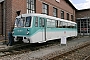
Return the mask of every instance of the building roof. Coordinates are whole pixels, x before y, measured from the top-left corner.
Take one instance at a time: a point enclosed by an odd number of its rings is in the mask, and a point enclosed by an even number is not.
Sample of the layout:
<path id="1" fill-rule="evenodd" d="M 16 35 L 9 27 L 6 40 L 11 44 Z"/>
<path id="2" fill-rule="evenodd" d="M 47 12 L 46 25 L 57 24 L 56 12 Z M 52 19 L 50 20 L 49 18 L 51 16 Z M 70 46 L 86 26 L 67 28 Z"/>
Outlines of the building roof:
<path id="1" fill-rule="evenodd" d="M 69 0 L 65 0 L 67 4 L 68 3 L 73 9 L 77 10 Z"/>
<path id="2" fill-rule="evenodd" d="M 89 11 L 90 11 L 90 8 L 86 9 L 77 10 L 77 12 Z"/>

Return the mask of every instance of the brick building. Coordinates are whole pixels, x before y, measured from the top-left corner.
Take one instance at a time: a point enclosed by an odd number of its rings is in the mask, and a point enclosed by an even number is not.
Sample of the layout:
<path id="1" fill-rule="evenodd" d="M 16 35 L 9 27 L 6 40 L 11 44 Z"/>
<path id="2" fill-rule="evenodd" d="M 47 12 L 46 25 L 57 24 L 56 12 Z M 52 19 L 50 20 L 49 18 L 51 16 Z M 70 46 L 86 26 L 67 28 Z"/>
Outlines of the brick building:
<path id="1" fill-rule="evenodd" d="M 76 13 L 76 19 L 78 26 L 78 34 L 81 35 L 90 35 L 90 9 L 83 9 L 81 10 L 77 10 Z"/>
<path id="2" fill-rule="evenodd" d="M 69 0 L 1 0 L 0 3 L 0 40 L 2 38 L 6 38 L 7 34 L 7 33 L 11 28 L 12 27 L 14 26 L 15 17 L 17 16 L 17 12 L 16 14 L 17 11 L 21 11 L 20 14 L 31 13 L 36 13 L 45 14 L 56 17 L 72 21 L 75 21 L 75 13 L 76 9 L 73 5 Z"/>

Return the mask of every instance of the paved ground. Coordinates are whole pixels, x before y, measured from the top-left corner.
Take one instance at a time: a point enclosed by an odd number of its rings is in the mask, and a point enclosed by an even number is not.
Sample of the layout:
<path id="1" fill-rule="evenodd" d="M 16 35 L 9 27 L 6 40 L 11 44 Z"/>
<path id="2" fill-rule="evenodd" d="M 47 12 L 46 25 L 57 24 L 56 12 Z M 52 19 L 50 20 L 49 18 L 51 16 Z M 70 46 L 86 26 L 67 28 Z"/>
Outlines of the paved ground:
<path id="1" fill-rule="evenodd" d="M 72 40 L 68 41 L 67 42 L 67 46 L 63 45 L 59 46 L 61 45 L 59 44 L 45 48 L 37 50 L 38 51 L 34 51 L 30 52 L 32 51 L 26 53 L 15 55 L 10 56 L 0 57 L 0 60 L 47 60 L 51 59 L 51 58 L 59 55 L 72 50 L 83 46 L 87 44 L 90 44 L 90 37 L 86 36 L 81 38 L 76 38 Z M 10 48 L 5 45 L 2 45 L 2 43 L 0 46 L 3 47 L 7 48 L 5 49 Z M 0 47 L 0 49 L 1 49 L 1 48 Z"/>

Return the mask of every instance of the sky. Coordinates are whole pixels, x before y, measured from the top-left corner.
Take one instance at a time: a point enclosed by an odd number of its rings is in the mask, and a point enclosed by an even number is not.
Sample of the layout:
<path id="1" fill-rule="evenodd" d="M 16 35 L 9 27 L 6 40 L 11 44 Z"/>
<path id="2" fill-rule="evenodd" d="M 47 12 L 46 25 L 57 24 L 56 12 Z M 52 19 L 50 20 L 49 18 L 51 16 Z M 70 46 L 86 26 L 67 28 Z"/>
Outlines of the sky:
<path id="1" fill-rule="evenodd" d="M 90 8 L 90 0 L 69 0 L 75 7 L 75 8 L 79 10 L 84 9 L 86 9 Z"/>

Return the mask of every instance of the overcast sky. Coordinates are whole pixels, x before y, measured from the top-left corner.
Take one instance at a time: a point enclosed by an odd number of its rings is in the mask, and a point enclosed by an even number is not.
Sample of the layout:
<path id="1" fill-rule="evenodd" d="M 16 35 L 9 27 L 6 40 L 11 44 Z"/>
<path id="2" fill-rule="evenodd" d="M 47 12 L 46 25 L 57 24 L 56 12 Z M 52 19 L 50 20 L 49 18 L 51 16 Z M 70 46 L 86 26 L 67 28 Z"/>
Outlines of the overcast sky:
<path id="1" fill-rule="evenodd" d="M 79 10 L 84 9 L 90 8 L 90 0 L 70 0 L 71 2 L 75 7 L 75 8 Z"/>

